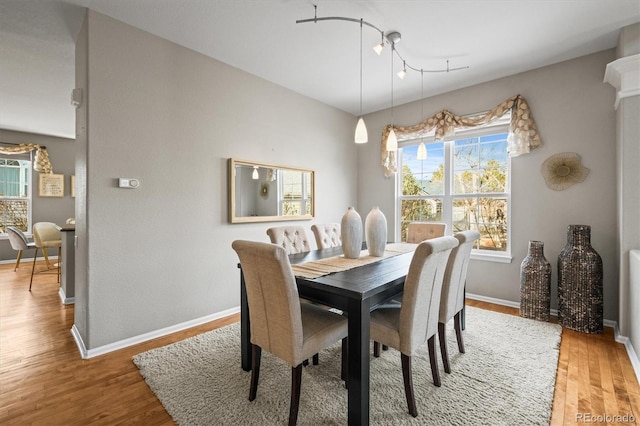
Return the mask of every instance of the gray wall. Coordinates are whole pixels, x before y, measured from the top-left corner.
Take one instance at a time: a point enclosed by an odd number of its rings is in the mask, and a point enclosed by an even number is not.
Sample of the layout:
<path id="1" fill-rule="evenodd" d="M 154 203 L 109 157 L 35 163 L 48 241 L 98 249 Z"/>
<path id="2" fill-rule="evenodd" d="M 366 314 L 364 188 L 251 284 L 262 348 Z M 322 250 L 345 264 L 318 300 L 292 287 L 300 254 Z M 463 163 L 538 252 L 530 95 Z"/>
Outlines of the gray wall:
<path id="1" fill-rule="evenodd" d="M 77 112 L 77 138 L 76 164 L 79 207 L 86 211 L 77 214 L 78 255 L 76 265 L 76 328 L 88 350 L 239 307 L 239 270 L 231 244 L 234 239 L 268 240 L 265 230 L 274 223 L 232 224 L 227 223 L 227 159 L 231 157 L 316 170 L 316 220 L 296 223 L 308 227 L 315 222 L 338 221 L 348 206 L 355 203 L 357 195 L 357 149 L 353 141 L 354 117 L 93 11 L 88 12 L 76 46 L 76 85 L 84 90 L 86 100 Z M 139 189 L 118 189 L 117 177 L 138 178 L 141 184 Z"/>
<path id="2" fill-rule="evenodd" d="M 592 226 L 591 243 L 602 257 L 604 265 L 604 319 L 618 320 L 618 270 L 616 262 L 616 161 L 614 93 L 610 85 L 603 83 L 605 67 L 615 56 L 613 49 L 433 97 L 424 100 L 424 115 L 429 116 L 445 108 L 461 116 L 487 110 L 513 95 L 522 94 L 529 103 L 543 142 L 540 148 L 512 160 L 512 176 L 511 236 L 513 261 L 509 264 L 472 260 L 468 272 L 467 289 L 469 293 L 519 303 L 520 282 L 519 277 L 520 264 L 526 255 L 529 240 L 543 240 L 546 258 L 552 264 L 552 307 L 557 308 L 557 256 L 566 243 L 566 227 L 571 224 L 586 224 Z M 380 161 L 380 139 L 383 127 L 390 122 L 391 112 L 386 110 L 365 117 L 371 139 L 358 158 L 359 186 L 358 205 L 366 210 L 375 205 L 380 206 L 391 224 L 395 224 L 395 178 L 385 178 Z M 585 166 L 591 171 L 584 182 L 563 191 L 553 191 L 546 186 L 540 171 L 541 165 L 549 156 L 563 152 L 575 152 L 581 155 Z M 393 108 L 396 125 L 411 125 L 419 121 L 421 104 L 417 102 Z"/>
<path id="3" fill-rule="evenodd" d="M 74 140 L 70 139 L 0 129 L 0 141 L 12 143 L 33 143 L 46 146 L 53 168 L 54 173 L 65 175 L 65 196 L 61 198 L 43 197 L 38 197 L 38 173 L 32 170 L 32 223 L 43 222 L 65 223 L 66 219 L 74 216 L 75 199 L 70 196 L 70 177 L 74 172 L 74 151 L 75 147 Z M 5 237 L 0 240 L 0 261 L 16 260 L 17 252 L 10 247 L 9 240 Z M 26 259 L 33 255 L 33 251 L 24 254 Z"/>

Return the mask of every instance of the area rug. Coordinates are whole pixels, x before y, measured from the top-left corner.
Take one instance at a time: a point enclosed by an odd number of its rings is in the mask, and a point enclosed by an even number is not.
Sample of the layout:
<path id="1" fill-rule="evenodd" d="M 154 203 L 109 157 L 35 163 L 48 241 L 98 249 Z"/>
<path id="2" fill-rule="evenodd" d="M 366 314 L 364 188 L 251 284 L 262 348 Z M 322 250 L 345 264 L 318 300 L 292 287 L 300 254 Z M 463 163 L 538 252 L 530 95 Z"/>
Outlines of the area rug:
<path id="1" fill-rule="evenodd" d="M 447 325 L 448 343 L 452 373 L 445 374 L 438 353 L 442 383 L 440 388 L 433 386 L 426 344 L 414 358 L 414 385 L 419 416 L 415 419 L 408 414 L 404 391 L 399 352 L 392 349 L 383 352 L 380 358 L 371 358 L 370 405 L 370 425 L 548 425 L 550 420 L 561 333 L 561 326 L 475 308 L 467 308 L 466 329 L 464 333 L 466 354 L 458 353 L 452 322 Z M 287 423 L 290 391 L 290 366 L 263 350 L 258 397 L 252 402 L 248 401 L 250 374 L 240 368 L 240 327 L 238 323 L 136 355 L 133 359 L 149 386 L 178 425 L 281 425 Z M 303 368 L 302 389 L 298 425 L 347 425 L 347 392 L 340 378 L 340 344 L 336 345 L 320 353 L 320 364 Z"/>

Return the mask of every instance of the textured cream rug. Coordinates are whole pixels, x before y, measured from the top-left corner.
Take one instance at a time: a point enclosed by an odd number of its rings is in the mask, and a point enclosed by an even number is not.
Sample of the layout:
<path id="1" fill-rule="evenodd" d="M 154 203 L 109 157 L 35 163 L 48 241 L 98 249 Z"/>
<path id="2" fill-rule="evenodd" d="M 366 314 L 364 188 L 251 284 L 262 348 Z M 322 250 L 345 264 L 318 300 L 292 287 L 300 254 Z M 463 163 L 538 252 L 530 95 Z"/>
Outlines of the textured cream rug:
<path id="1" fill-rule="evenodd" d="M 374 425 L 549 425 L 561 334 L 561 326 L 473 308 L 467 308 L 467 328 L 464 332 L 466 354 L 458 353 L 452 321 L 447 328 L 452 374 L 445 374 L 439 358 L 442 385 L 439 389 L 432 384 L 426 344 L 414 358 L 414 385 L 419 415 L 415 419 L 408 414 L 404 392 L 399 352 L 392 350 L 383 352 L 381 358 L 371 358 L 370 423 Z M 290 367 L 264 350 L 256 401 L 248 402 L 250 373 L 242 371 L 240 364 L 239 323 L 226 327 L 136 355 L 133 359 L 151 389 L 179 425 L 285 425 L 288 418 L 290 380 Z M 340 344 L 320 353 L 320 365 L 304 367 L 298 425 L 345 425 L 347 421 L 347 392 L 340 379 Z"/>

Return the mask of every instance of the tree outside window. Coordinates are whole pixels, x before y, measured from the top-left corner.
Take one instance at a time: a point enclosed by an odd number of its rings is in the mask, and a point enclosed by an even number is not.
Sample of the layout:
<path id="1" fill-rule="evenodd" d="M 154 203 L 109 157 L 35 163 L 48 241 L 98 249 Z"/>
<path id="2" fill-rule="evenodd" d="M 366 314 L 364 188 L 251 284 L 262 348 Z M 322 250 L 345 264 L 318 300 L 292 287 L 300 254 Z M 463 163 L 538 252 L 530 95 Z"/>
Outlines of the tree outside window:
<path id="1" fill-rule="evenodd" d="M 481 237 L 475 248 L 482 251 L 509 252 L 508 241 L 509 224 L 508 223 L 509 195 L 508 179 L 510 163 L 507 153 L 507 133 L 499 133 L 489 135 L 466 138 L 448 142 L 427 144 L 427 160 L 417 160 L 417 146 L 419 141 L 405 143 L 401 149 L 398 156 L 401 173 L 401 194 L 399 198 L 401 241 L 406 241 L 406 231 L 408 223 L 414 221 L 445 222 L 453 233 L 471 229 L 479 230 Z"/>

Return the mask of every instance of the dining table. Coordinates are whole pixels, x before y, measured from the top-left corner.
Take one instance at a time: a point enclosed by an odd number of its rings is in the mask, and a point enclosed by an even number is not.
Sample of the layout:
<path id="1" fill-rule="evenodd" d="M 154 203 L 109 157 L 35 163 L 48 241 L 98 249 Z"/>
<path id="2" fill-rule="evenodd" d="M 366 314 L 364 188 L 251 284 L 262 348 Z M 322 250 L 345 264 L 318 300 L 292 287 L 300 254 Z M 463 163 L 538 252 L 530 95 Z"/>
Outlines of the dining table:
<path id="1" fill-rule="evenodd" d="M 341 246 L 288 255 L 289 256 L 300 297 L 343 311 L 348 320 L 348 372 L 347 381 L 348 403 L 348 425 L 369 425 L 370 347 L 370 312 L 379 305 L 387 302 L 402 292 L 406 276 L 417 244 L 399 243 L 389 243 L 382 257 L 370 257 L 364 246 L 359 259 L 345 259 Z M 237 265 L 240 269 L 241 323 L 241 366 L 246 371 L 251 370 L 250 329 L 250 321 L 246 290 L 241 265 Z"/>

